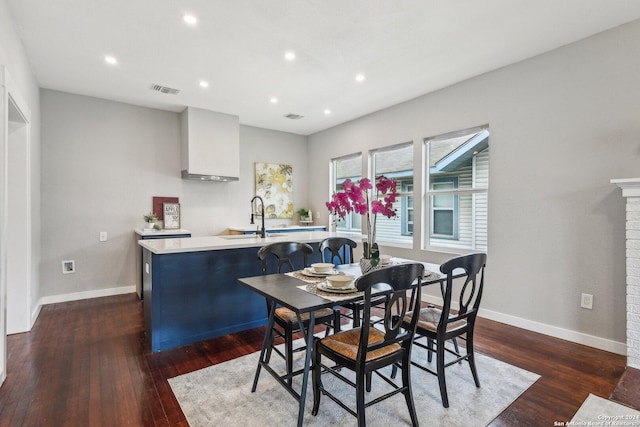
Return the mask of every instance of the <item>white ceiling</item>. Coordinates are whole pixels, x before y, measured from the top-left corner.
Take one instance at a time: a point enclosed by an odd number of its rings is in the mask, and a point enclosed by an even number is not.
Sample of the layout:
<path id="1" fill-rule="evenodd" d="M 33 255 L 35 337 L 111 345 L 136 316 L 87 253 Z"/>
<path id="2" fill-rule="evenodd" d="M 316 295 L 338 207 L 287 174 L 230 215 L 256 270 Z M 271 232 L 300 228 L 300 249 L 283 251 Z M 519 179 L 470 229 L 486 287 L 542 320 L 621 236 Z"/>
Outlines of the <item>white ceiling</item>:
<path id="1" fill-rule="evenodd" d="M 7 0 L 17 29 L 24 43 L 36 79 L 41 87 L 175 111 L 191 106 L 237 115 L 243 124 L 307 135 L 469 78 L 539 54 L 633 20 L 640 18 L 640 0 L 189 0 Z M 181 90 L 178 95 L 167 95 L 149 90 L 153 83 Z M 186 12 L 198 17 L 197 26 L 189 27 L 181 19 Z M 105 65 L 104 55 L 114 55 L 120 62 L 115 66 Z M 286 62 L 283 56 L 288 49 L 297 53 L 296 61 Z M 282 116 L 291 113 L 305 116 L 295 121 Z M 363 73 L 367 80 L 357 84 L 355 74 Z M 200 79 L 211 82 L 207 90 L 199 87 Z M 271 96 L 279 98 L 278 104 L 270 104 Z"/>

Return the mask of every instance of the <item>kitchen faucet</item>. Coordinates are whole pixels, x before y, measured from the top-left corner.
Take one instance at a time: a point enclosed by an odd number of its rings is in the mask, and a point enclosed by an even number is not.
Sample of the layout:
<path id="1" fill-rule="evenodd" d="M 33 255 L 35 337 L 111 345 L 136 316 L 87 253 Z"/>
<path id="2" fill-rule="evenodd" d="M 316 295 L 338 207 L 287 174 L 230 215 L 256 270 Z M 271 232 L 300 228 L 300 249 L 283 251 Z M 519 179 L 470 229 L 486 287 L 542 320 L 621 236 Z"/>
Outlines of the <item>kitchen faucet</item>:
<path id="1" fill-rule="evenodd" d="M 253 202 L 257 199 L 260 201 L 262 209 L 262 216 L 261 218 L 262 224 L 260 232 L 258 234 L 262 237 L 260 238 L 265 238 L 266 236 L 265 223 L 265 210 L 264 203 L 263 199 L 259 196 L 255 195 L 250 201 L 251 205 L 251 211 L 250 224 L 254 224 L 254 206 Z"/>

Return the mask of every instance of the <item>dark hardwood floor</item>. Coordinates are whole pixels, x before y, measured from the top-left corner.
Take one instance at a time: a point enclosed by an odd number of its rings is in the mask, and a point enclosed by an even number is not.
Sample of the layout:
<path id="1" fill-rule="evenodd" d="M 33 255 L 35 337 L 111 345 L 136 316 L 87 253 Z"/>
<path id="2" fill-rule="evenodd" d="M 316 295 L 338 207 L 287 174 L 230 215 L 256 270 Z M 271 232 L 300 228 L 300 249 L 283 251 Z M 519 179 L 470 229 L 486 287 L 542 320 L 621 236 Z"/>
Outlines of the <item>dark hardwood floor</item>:
<path id="1" fill-rule="evenodd" d="M 8 336 L 8 376 L 0 391 L 0 426 L 186 426 L 187 422 L 168 384 L 167 379 L 259 350 L 264 330 L 260 328 L 222 337 L 183 347 L 151 354 L 144 342 L 142 303 L 133 294 L 46 305 L 31 332 Z M 541 375 L 540 379 L 494 421 L 492 426 L 552 426 L 554 421 L 569 421 L 590 392 L 608 399 L 625 370 L 625 357 L 537 334 L 481 318 L 476 328 L 476 350 L 482 353 Z M 628 402 L 639 408 L 640 402 Z M 438 383 L 433 376 L 434 388 Z"/>

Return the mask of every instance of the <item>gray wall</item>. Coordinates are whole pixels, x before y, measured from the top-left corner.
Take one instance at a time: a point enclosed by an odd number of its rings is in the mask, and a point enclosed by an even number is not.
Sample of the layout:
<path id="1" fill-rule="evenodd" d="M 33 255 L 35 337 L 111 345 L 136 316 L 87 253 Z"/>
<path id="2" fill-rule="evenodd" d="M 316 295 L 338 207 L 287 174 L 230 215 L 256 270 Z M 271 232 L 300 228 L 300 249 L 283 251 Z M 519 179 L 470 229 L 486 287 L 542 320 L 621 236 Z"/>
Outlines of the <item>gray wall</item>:
<path id="1" fill-rule="evenodd" d="M 133 229 L 143 227 L 142 215 L 151 210 L 153 196 L 176 196 L 180 198 L 183 227 L 198 235 L 222 234 L 229 225 L 248 225 L 251 199 L 255 188 L 253 168 L 255 162 L 287 163 L 294 167 L 294 201 L 306 205 L 307 165 L 307 150 L 306 137 L 245 126 L 240 127 L 241 173 L 240 182 L 226 183 L 187 181 L 180 179 L 180 127 L 179 114 L 61 92 L 41 90 L 43 139 L 42 160 L 42 254 L 41 273 L 44 278 L 41 292 L 44 297 L 135 285 L 135 241 Z M 65 275 L 61 274 L 61 260 L 75 259 L 77 273 Z M 108 242 L 99 242 L 99 231 L 108 231 Z"/>
<path id="2" fill-rule="evenodd" d="M 48 296 L 134 285 L 133 228 L 141 226 L 141 215 L 150 209 L 152 195 L 180 197 L 183 208 L 183 226 L 198 235 L 221 233 L 227 225 L 245 225 L 249 210 L 248 201 L 254 191 L 253 162 L 291 163 L 295 169 L 295 204 L 321 212 L 320 222 L 328 220 L 324 203 L 328 197 L 328 166 L 329 158 L 414 140 L 416 173 L 420 173 L 421 144 L 424 137 L 489 123 L 491 132 L 491 161 L 489 207 L 489 264 L 484 307 L 496 317 L 515 323 L 522 320 L 561 331 L 573 331 L 619 342 L 625 341 L 624 199 L 609 179 L 639 176 L 640 57 L 635 52 L 640 36 L 639 21 L 344 124 L 306 138 L 300 136 L 241 126 L 241 182 L 224 184 L 183 181 L 179 179 L 179 134 L 177 114 L 51 91 L 42 90 L 42 232 L 41 295 Z M 9 63 L 37 118 L 39 97 L 15 35 L 1 32 L 0 59 Z M 452 254 L 420 251 L 417 235 L 412 249 L 384 248 L 388 253 L 439 262 Z M 78 273 L 62 276 L 60 260 L 75 258 Z M 594 294 L 594 310 L 579 309 L 580 292 Z M 34 248 L 40 249 L 38 208 L 34 205 Z M 0 24 L 8 21 L 5 1 L 0 1 Z M 98 231 L 108 231 L 109 242 L 99 243 Z M 36 119 L 35 140 L 40 140 Z M 418 181 L 415 194 L 422 191 Z M 422 212 L 417 202 L 416 216 Z"/>
<path id="3" fill-rule="evenodd" d="M 640 58 L 637 54 L 637 44 L 640 39 L 640 20 L 534 58 L 478 77 L 313 135 L 309 137 L 310 173 L 317 185 L 309 197 L 313 209 L 321 209 L 328 196 L 328 165 L 330 158 L 414 140 L 416 177 L 422 173 L 420 162 L 423 138 L 484 124 L 490 125 L 489 251 L 486 290 L 483 306 L 497 318 L 531 326 L 539 322 L 560 336 L 566 330 L 620 342 L 625 342 L 625 280 L 624 201 L 618 188 L 608 182 L 613 178 L 637 177 L 640 173 L 640 83 Z M 425 260 L 442 261 L 452 254 L 421 251 L 419 236 L 416 232 L 413 249 L 385 248 L 386 252 Z M 593 310 L 580 309 L 581 292 L 594 294 Z M 416 219 L 421 214 L 420 203 L 416 202 Z M 417 179 L 416 194 L 423 194 Z"/>

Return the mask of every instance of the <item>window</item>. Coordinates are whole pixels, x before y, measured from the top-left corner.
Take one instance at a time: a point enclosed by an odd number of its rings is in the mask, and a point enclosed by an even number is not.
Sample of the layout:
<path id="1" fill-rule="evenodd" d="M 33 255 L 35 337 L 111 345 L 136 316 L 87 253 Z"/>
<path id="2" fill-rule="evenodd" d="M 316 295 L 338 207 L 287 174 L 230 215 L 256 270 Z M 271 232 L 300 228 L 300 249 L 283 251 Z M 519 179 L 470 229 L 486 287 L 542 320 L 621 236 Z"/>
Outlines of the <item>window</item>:
<path id="1" fill-rule="evenodd" d="M 457 221 L 458 215 L 458 194 L 437 194 L 432 197 L 431 212 L 432 221 L 431 222 L 431 236 L 436 236 L 441 238 L 456 239 L 458 227 Z M 436 191 L 443 191 L 456 189 L 458 181 L 457 177 L 450 177 L 448 178 L 434 178 L 431 182 L 431 188 Z"/>
<path id="2" fill-rule="evenodd" d="M 332 194 L 341 190 L 344 182 L 349 179 L 353 182 L 359 181 L 362 176 L 362 155 L 358 154 L 334 159 L 331 162 L 331 175 L 332 185 L 331 192 Z M 339 220 L 337 224 L 337 229 L 341 231 L 346 231 L 361 232 L 362 226 L 362 219 L 360 215 L 349 213 L 344 218 Z"/>
<path id="3" fill-rule="evenodd" d="M 378 214 L 376 229 L 376 238 L 379 242 L 405 244 L 413 244 L 413 226 L 414 222 L 413 211 L 414 202 L 413 197 L 414 180 L 413 175 L 413 143 L 408 143 L 371 152 L 371 159 L 373 175 L 372 180 L 376 177 L 382 175 L 397 181 L 399 197 L 394 206 L 398 214 L 398 218 L 387 218 Z"/>
<path id="4" fill-rule="evenodd" d="M 480 127 L 425 139 L 425 179 L 426 183 L 424 223 L 430 225 L 425 228 L 425 239 L 429 247 L 436 247 L 487 251 L 489 144 L 489 127 Z"/>
<path id="5" fill-rule="evenodd" d="M 402 223 L 402 235 L 407 236 L 413 236 L 413 224 L 414 220 L 413 207 L 413 196 L 408 196 L 401 199 L 402 209 L 401 219 Z M 401 190 L 402 193 L 413 193 L 413 183 L 404 182 L 402 185 Z"/>

